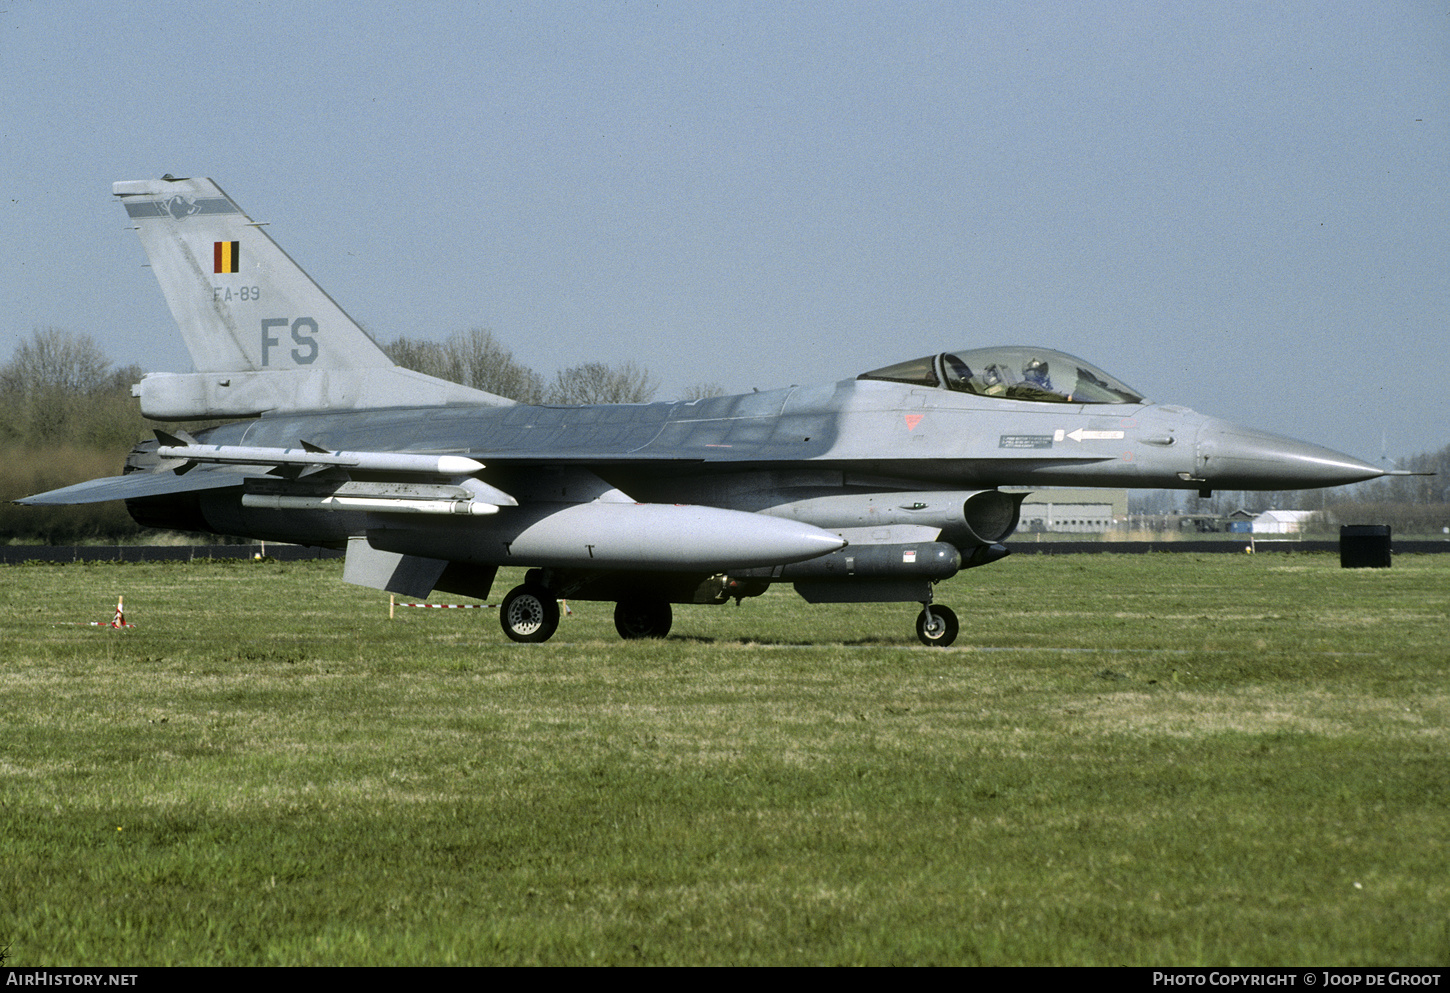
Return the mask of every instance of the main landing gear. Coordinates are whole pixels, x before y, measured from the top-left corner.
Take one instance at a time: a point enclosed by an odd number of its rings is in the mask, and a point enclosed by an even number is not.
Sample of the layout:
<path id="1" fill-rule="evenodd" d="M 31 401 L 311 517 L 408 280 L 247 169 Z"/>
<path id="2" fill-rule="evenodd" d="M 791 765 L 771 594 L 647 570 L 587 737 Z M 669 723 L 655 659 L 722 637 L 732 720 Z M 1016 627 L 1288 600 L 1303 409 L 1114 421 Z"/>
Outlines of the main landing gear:
<path id="1" fill-rule="evenodd" d="M 639 597 L 617 602 L 614 614 L 615 626 L 622 639 L 630 640 L 666 637 L 672 625 L 672 609 L 670 603 L 663 599 L 648 597 Z"/>
<path id="2" fill-rule="evenodd" d="M 556 592 L 534 582 L 528 582 L 512 590 L 500 604 L 499 615 L 502 630 L 510 640 L 522 643 L 543 643 L 553 636 L 559 626 L 560 614 Z M 614 613 L 616 629 L 623 639 L 631 640 L 666 637 L 672 625 L 672 609 L 669 602 L 658 597 L 638 596 L 618 602 Z"/>
<path id="3" fill-rule="evenodd" d="M 504 634 L 514 641 L 524 643 L 541 643 L 548 640 L 556 631 L 560 618 L 558 602 L 553 592 L 539 585 L 526 583 L 510 591 L 499 607 L 499 617 Z"/>

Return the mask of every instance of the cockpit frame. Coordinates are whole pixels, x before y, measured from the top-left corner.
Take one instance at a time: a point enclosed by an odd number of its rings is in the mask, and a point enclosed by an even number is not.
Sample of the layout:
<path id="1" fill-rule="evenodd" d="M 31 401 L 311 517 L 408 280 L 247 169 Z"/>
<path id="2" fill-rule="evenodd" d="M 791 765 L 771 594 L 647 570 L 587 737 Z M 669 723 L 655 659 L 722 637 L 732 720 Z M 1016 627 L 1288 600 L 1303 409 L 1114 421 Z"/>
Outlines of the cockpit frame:
<path id="1" fill-rule="evenodd" d="M 945 352 L 903 362 L 861 374 L 858 380 L 879 380 L 942 389 L 986 397 L 1032 402 L 1091 404 L 1134 404 L 1146 402 L 1143 395 L 1094 365 L 1058 350 L 1027 346 L 1006 346 Z"/>

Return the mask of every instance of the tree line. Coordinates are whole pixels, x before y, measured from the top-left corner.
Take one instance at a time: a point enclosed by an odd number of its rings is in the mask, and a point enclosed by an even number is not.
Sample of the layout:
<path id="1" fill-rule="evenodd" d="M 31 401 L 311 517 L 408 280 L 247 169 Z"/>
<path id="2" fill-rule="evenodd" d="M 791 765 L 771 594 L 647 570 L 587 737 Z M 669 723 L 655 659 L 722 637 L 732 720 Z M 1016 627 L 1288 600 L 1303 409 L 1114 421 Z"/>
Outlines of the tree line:
<path id="1" fill-rule="evenodd" d="M 90 336 L 45 327 L 17 346 L 9 362 L 0 368 L 0 541 L 40 541 L 51 544 L 134 538 L 141 531 L 120 503 L 113 502 L 69 507 L 28 508 L 9 502 L 20 497 L 102 476 L 119 474 L 126 455 L 134 444 L 150 434 L 130 391 L 131 384 L 140 380 L 142 372 L 137 366 L 115 368 Z"/>
<path id="2" fill-rule="evenodd" d="M 115 367 L 92 337 L 51 327 L 35 330 L 0 368 L 0 542 L 37 541 L 54 544 L 140 539 L 143 533 L 118 502 L 36 509 L 12 504 L 13 499 L 102 476 L 119 475 L 131 446 L 152 436 L 153 427 L 174 427 L 144 420 L 130 390 L 143 374 L 138 366 Z M 381 347 L 400 366 L 522 402 L 534 404 L 635 403 L 653 400 L 660 387 L 650 371 L 630 360 L 615 365 L 591 361 L 559 370 L 549 379 L 523 364 L 488 330 L 475 327 L 439 341 L 401 337 Z M 1335 532 L 1340 524 L 1387 523 L 1398 533 L 1437 533 L 1450 526 L 1450 447 L 1400 460 L 1400 468 L 1438 475 L 1390 477 L 1346 488 L 1279 493 L 1220 493 L 1201 501 L 1179 491 L 1134 491 L 1133 513 L 1196 513 L 1224 515 L 1234 510 L 1307 509 L 1323 511 L 1314 527 Z M 679 400 L 723 394 L 719 384 L 701 383 L 684 390 Z"/>
<path id="3" fill-rule="evenodd" d="M 557 371 L 551 381 L 514 359 L 512 352 L 500 343 L 488 329 L 475 328 L 455 334 L 442 342 L 401 337 L 381 347 L 396 364 L 412 370 L 528 404 L 643 403 L 653 399 L 659 387 L 653 375 L 630 359 L 616 366 L 592 361 Z"/>

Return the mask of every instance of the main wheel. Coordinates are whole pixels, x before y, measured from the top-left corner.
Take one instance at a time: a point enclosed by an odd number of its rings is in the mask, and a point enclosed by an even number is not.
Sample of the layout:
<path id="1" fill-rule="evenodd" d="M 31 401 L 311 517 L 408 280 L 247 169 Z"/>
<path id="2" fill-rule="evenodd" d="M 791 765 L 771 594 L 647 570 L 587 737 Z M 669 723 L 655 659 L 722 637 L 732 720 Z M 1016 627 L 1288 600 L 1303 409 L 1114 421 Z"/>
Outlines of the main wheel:
<path id="1" fill-rule="evenodd" d="M 954 642 L 959 630 L 958 620 L 952 609 L 939 605 L 931 605 L 929 609 L 930 613 L 930 621 L 928 621 L 928 610 L 924 609 L 918 617 L 916 623 L 918 638 L 923 644 L 934 647 L 948 647 Z"/>
<path id="2" fill-rule="evenodd" d="M 557 600 L 550 591 L 538 586 L 526 584 L 515 588 L 506 596 L 499 608 L 500 623 L 505 634 L 513 641 L 527 643 L 540 643 L 548 640 L 555 632 L 559 624 L 560 614 Z"/>
<path id="3" fill-rule="evenodd" d="M 618 602 L 614 614 L 616 628 L 622 639 L 631 640 L 649 638 L 664 638 L 672 626 L 672 609 L 669 603 L 661 599 L 642 597 Z"/>

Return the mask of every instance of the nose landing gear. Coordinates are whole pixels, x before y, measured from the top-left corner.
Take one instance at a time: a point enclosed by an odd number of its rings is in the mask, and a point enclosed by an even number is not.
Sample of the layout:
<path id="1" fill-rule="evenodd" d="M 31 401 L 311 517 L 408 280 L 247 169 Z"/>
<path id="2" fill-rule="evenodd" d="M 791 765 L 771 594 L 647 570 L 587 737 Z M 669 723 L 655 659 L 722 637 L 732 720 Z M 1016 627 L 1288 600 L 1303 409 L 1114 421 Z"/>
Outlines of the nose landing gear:
<path id="1" fill-rule="evenodd" d="M 954 642 L 959 630 L 958 618 L 951 609 L 941 605 L 934 605 L 927 601 L 917 619 L 916 628 L 919 640 L 925 645 L 932 647 L 948 647 Z"/>

